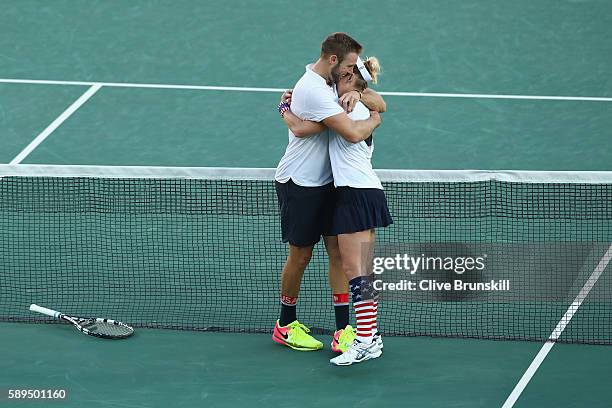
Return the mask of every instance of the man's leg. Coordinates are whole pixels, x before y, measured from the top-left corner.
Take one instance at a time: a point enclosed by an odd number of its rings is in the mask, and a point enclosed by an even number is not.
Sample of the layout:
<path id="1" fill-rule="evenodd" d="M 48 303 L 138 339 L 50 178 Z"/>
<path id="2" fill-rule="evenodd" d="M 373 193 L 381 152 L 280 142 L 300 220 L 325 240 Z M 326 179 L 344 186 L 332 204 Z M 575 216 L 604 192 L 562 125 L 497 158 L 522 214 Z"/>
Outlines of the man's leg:
<path id="1" fill-rule="evenodd" d="M 301 351 L 311 351 L 321 349 L 323 344 L 308 334 L 308 329 L 297 320 L 296 313 L 297 298 L 299 293 L 302 276 L 312 256 L 313 245 L 302 247 L 295 246 L 290 244 L 288 257 L 282 272 L 281 283 L 281 308 L 280 317 L 275 325 L 272 338 L 276 342 Z"/>
<path id="2" fill-rule="evenodd" d="M 285 326 L 297 320 L 296 313 L 296 306 L 303 274 L 311 259 L 313 249 L 313 245 L 310 246 L 300 247 L 289 244 L 289 253 L 282 272 L 281 283 L 281 311 L 279 321 L 280 326 Z"/>
<path id="3" fill-rule="evenodd" d="M 290 181 L 283 183 L 276 182 L 276 188 L 281 218 L 281 227 L 283 242 L 290 242 L 287 259 L 283 268 L 281 279 L 281 314 L 275 325 L 272 338 L 276 342 L 298 350 L 317 350 L 323 347 L 322 343 L 309 334 L 309 329 L 297 320 L 296 311 L 296 306 L 303 274 L 311 259 L 313 248 L 320 239 L 323 228 L 321 214 L 328 200 L 329 190 L 334 186 L 310 187 L 302 187 Z"/>

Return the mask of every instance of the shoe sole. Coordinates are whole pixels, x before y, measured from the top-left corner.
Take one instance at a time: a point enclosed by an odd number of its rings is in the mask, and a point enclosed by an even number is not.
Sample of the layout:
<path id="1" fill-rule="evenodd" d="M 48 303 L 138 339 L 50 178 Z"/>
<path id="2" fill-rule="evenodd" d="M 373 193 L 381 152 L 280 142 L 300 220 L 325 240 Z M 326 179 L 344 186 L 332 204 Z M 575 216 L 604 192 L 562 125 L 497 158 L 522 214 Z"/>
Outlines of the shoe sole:
<path id="1" fill-rule="evenodd" d="M 277 343 L 291 348 L 298 351 L 316 351 L 322 349 L 322 346 L 317 348 L 313 348 L 301 347 L 293 345 L 274 335 L 273 334 L 272 339 L 272 340 Z"/>
<path id="2" fill-rule="evenodd" d="M 345 363 L 335 363 L 330 360 L 331 365 L 342 366 L 347 366 L 360 363 L 377 358 L 381 356 L 382 354 L 382 350 L 377 350 L 379 351 L 369 356 L 368 357 L 358 361 L 354 361 Z"/>

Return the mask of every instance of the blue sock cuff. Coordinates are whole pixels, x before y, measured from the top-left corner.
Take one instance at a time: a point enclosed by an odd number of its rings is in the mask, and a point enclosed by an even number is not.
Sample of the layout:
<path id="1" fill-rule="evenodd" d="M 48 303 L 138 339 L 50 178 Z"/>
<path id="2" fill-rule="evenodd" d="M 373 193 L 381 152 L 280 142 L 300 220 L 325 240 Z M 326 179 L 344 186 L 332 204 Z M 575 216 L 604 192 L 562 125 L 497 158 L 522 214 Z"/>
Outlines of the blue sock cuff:
<path id="1" fill-rule="evenodd" d="M 354 278 L 349 281 L 349 285 L 352 296 L 353 303 L 368 300 L 378 300 L 378 293 L 374 287 L 373 282 L 373 278 L 370 274 L 369 276 L 362 276 Z"/>

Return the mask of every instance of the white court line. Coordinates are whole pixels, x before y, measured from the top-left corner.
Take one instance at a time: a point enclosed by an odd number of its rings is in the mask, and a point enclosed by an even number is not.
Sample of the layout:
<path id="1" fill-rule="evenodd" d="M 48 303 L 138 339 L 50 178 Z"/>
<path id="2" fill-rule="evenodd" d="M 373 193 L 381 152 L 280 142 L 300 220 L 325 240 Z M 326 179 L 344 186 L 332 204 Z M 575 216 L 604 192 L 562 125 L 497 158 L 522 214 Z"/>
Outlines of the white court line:
<path id="1" fill-rule="evenodd" d="M 612 97 L 590 97 L 568 96 L 548 96 L 526 95 L 514 95 L 492 94 L 465 94 L 443 93 L 424 93 L 402 92 L 379 92 L 379 94 L 387 96 L 402 96 L 425 97 L 459 98 L 491 99 L 507 99 L 530 100 L 546 100 L 569 101 L 583 101 L 606 102 L 612 102 Z"/>
<path id="2" fill-rule="evenodd" d="M 120 83 L 114 82 L 94 82 L 72 81 L 17 79 L 0 79 L 0 83 L 27 84 L 52 85 L 66 85 L 89 86 L 99 85 L 107 87 L 136 88 L 168 89 L 191 90 L 228 91 L 245 92 L 269 92 L 278 93 L 283 92 L 285 88 L 230 87 L 224 86 L 175 85 L 171 84 Z M 407 92 L 386 92 L 382 91 L 378 94 L 385 96 L 433 97 L 448 98 L 500 99 L 537 100 L 578 101 L 612 102 L 612 97 L 593 97 L 571 96 L 549 96 L 527 95 L 479 94 L 447 93 L 429 93 Z"/>
<path id="3" fill-rule="evenodd" d="M 72 81 L 42 80 L 18 79 L 0 79 L 0 83 L 26 84 L 45 85 L 68 85 L 85 86 L 100 85 L 106 87 L 135 88 L 169 89 L 188 90 L 205 90 L 230 91 L 253 92 L 284 92 L 285 88 L 267 88 L 245 87 L 211 86 L 185 85 L 167 84 L 126 83 L 108 82 L 94 82 Z"/>
<path id="4" fill-rule="evenodd" d="M 92 86 L 58 117 L 24 149 L 9 163 L 12 164 L 19 164 L 54 131 L 67 119 L 89 99 L 103 86 L 99 84 L 92 85 Z"/>
<path id="5" fill-rule="evenodd" d="M 557 325 L 551 334 L 548 340 L 543 346 L 517 384 L 501 408 L 512 408 L 535 373 L 565 329 L 599 278 L 612 258 L 612 245 L 610 245 L 595 269 L 584 285 L 575 299 Z"/>

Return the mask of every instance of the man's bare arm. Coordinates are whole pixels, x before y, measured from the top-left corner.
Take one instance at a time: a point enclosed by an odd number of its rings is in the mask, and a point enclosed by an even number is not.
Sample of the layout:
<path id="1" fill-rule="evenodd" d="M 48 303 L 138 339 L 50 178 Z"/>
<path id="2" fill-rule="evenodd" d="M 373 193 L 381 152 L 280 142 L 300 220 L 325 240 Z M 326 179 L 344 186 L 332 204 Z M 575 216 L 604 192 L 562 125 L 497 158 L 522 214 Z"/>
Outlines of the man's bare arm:
<path id="1" fill-rule="evenodd" d="M 356 121 L 351 120 L 345 112 L 335 115 L 323 120 L 323 122 L 328 128 L 332 129 L 346 140 L 352 143 L 357 143 L 366 139 L 373 133 L 374 129 L 378 127 L 382 121 L 379 113 L 375 111 L 370 111 L 371 115 L 369 119 Z"/>
<path id="2" fill-rule="evenodd" d="M 288 127 L 295 136 L 299 138 L 311 136 L 319 133 L 325 130 L 327 128 L 324 124 L 316 122 L 303 120 L 294 114 L 289 110 L 283 114 L 283 120 Z"/>
<path id="3" fill-rule="evenodd" d="M 291 112 L 287 111 L 284 115 L 283 119 L 289 128 L 296 137 L 306 137 L 321 132 L 327 127 L 331 128 L 348 141 L 352 143 L 357 143 L 368 138 L 372 133 L 374 129 L 380 125 L 381 121 L 380 115 L 375 111 L 371 111 L 371 116 L 369 120 L 355 121 L 351 120 L 346 113 L 338 114 L 324 120 L 323 124 L 315 122 L 305 121 L 302 120 Z M 387 109 L 383 99 L 375 92 L 368 89 L 363 93 L 373 105 L 377 105 L 378 108 Z M 291 103 L 292 90 L 288 90 L 281 96 L 281 102 Z"/>
<path id="4" fill-rule="evenodd" d="M 315 122 L 303 120 L 289 110 L 282 114 L 282 119 L 295 136 L 299 138 L 311 136 L 319 133 L 325 130 L 327 128 L 323 124 Z M 281 97 L 281 103 L 291 104 L 292 91 L 291 89 L 285 91 Z"/>

